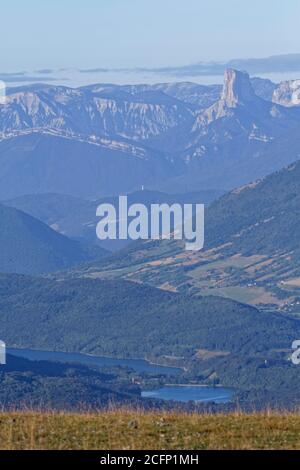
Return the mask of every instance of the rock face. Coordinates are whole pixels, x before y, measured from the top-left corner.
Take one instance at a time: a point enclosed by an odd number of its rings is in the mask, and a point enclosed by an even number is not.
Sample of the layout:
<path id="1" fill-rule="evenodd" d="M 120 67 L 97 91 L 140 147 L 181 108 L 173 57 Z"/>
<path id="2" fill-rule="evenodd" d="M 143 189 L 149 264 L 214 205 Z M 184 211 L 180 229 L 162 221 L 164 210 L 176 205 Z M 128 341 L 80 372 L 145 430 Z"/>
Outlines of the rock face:
<path id="1" fill-rule="evenodd" d="M 232 69 L 225 70 L 224 80 L 224 84 L 220 99 L 210 107 L 199 113 L 193 128 L 194 131 L 201 130 L 206 133 L 211 131 L 206 127 L 212 125 L 215 121 L 226 118 L 228 120 L 223 122 L 222 135 L 222 139 L 226 135 L 231 139 L 234 137 L 231 133 L 234 124 L 234 133 L 246 134 L 251 139 L 253 135 L 253 132 L 265 141 L 267 137 L 275 137 L 280 127 L 286 127 L 293 126 L 294 121 L 300 119 L 300 112 L 298 117 L 282 106 L 262 98 L 256 95 L 252 86 L 248 73 L 239 71 Z M 220 136 L 215 136 L 214 140 L 219 139 Z M 217 133 L 220 134 L 220 128 Z"/>
<path id="2" fill-rule="evenodd" d="M 263 177 L 297 160 L 299 156 L 300 107 L 292 107 L 288 108 L 264 99 L 255 94 L 248 74 L 230 69 L 226 71 L 223 91 L 220 98 L 215 104 L 198 114 L 184 156 L 189 173 L 189 187 L 213 188 L 220 188 L 231 189 Z"/>
<path id="3" fill-rule="evenodd" d="M 180 101 L 159 91 L 155 93 L 148 92 L 138 95 L 116 89 L 102 87 L 74 89 L 60 86 L 44 86 L 44 87 L 10 94 L 7 96 L 6 105 L 0 106 L 0 130 L 5 133 L 30 129 L 49 129 L 87 136 L 106 137 L 119 137 L 134 140 L 142 140 L 155 137 L 169 130 L 192 120 L 192 111 Z"/>
<path id="4" fill-rule="evenodd" d="M 275 83 L 268 79 L 256 77 L 252 78 L 251 79 L 251 84 L 256 95 L 268 101 L 272 101 L 273 93 L 277 86 Z"/>
<path id="5" fill-rule="evenodd" d="M 286 81 L 281 83 L 274 91 L 272 100 L 276 103 L 289 107 L 296 106 L 300 106 L 300 80 L 294 80 L 290 81 Z"/>
<path id="6" fill-rule="evenodd" d="M 234 108 L 239 105 L 245 104 L 252 101 L 256 96 L 252 87 L 248 73 L 238 71 L 233 69 L 229 69 L 225 71 L 224 84 L 223 90 L 221 98 L 229 108 Z"/>
<path id="7" fill-rule="evenodd" d="M 241 72 L 233 69 L 229 69 L 225 71 L 223 89 L 219 100 L 201 113 L 199 115 L 194 126 L 194 130 L 195 130 L 208 125 L 219 119 L 227 117 L 233 117 L 238 109 L 245 108 L 246 110 L 256 104 L 259 106 L 262 100 L 256 95 L 252 87 L 249 75 L 245 72 Z"/>

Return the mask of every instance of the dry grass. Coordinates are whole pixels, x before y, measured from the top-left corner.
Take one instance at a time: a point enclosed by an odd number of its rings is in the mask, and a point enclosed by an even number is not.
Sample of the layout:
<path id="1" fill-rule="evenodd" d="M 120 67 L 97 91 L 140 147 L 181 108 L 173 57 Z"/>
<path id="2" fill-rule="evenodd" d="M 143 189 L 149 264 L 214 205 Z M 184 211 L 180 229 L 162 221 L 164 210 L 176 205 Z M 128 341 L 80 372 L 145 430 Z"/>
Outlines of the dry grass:
<path id="1" fill-rule="evenodd" d="M 38 413 L 34 412 L 18 413 L 0 413 L 0 448 L 5 450 L 32 449 L 59 449 L 135 450 L 192 449 L 300 449 L 300 414 L 259 414 L 245 415 L 238 413 L 227 415 L 194 415 L 170 413 L 153 413 L 131 412 L 126 410 L 97 413 L 69 414 L 63 413 Z"/>

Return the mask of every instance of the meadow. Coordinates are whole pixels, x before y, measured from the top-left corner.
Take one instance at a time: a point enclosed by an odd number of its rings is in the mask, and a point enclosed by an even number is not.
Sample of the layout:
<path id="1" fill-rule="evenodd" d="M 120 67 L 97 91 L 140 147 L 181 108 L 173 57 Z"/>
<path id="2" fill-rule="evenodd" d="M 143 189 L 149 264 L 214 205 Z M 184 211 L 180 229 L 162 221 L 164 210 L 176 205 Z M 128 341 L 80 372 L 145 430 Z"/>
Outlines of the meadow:
<path id="1" fill-rule="evenodd" d="M 0 418 L 0 450 L 167 450 L 241 450 L 264 449 L 293 450 L 300 449 L 300 413 L 281 413 L 245 414 L 238 412 L 231 414 L 204 415 L 173 413 L 147 413 L 138 411 L 122 410 L 113 410 L 99 413 L 79 413 L 75 414 L 46 412 L 29 412 L 1 413 Z"/>

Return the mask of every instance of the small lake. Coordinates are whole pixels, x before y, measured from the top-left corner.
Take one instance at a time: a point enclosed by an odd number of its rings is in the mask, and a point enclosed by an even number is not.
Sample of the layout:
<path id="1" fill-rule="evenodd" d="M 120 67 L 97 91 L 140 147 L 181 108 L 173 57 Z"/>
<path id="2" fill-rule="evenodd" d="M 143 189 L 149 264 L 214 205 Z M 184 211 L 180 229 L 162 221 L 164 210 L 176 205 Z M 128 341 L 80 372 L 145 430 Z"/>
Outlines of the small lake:
<path id="1" fill-rule="evenodd" d="M 182 370 L 179 368 L 163 366 L 152 364 L 144 360 L 136 359 L 118 359 L 74 353 L 55 352 L 38 350 L 9 348 L 7 352 L 12 355 L 28 359 L 34 361 L 48 361 L 75 364 L 80 364 L 88 366 L 109 367 L 123 367 L 130 368 L 140 373 L 145 373 L 153 375 L 161 375 L 168 376 L 181 374 Z M 184 386 L 173 385 L 175 386 L 166 386 L 156 390 L 142 392 L 142 397 L 147 398 L 154 398 L 171 401 L 186 402 L 192 401 L 202 403 L 208 402 L 223 403 L 229 403 L 234 392 L 230 389 L 218 387 Z"/>
<path id="2" fill-rule="evenodd" d="M 172 400 L 180 402 L 187 402 L 192 401 L 200 403 L 213 402 L 220 404 L 222 404 L 230 402 L 234 392 L 230 389 L 219 387 L 214 387 L 190 386 L 166 386 L 162 388 L 156 390 L 150 391 L 146 391 L 142 392 L 142 397 L 147 398 L 154 398 L 171 401 Z"/>
<path id="3" fill-rule="evenodd" d="M 152 364 L 146 360 L 132 359 L 119 359 L 73 353 L 56 352 L 24 349 L 10 348 L 6 351 L 10 354 L 28 359 L 34 361 L 39 361 L 43 360 L 47 361 L 69 363 L 76 363 L 88 366 L 109 367 L 119 366 L 133 369 L 137 372 L 143 372 L 155 375 L 178 375 L 183 371 L 179 368 L 163 366 Z"/>

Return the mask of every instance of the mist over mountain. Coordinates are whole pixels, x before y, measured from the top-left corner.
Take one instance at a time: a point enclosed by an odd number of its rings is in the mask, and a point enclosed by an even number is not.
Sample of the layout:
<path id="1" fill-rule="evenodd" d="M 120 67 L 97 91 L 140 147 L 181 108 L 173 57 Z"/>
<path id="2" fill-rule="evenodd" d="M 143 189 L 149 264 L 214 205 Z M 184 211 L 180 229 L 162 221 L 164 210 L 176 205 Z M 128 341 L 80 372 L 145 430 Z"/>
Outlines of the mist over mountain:
<path id="1" fill-rule="evenodd" d="M 40 69 L 28 72 L 22 71 L 11 73 L 0 73 L 0 78 L 6 82 L 14 84 L 23 83 L 41 83 L 43 82 L 59 84 L 67 82 L 74 86 L 84 86 L 88 83 L 142 83 L 145 81 L 151 85 L 159 81 L 192 80 L 203 81 L 213 83 L 212 80 L 219 81 L 226 69 L 231 68 L 246 70 L 253 76 L 260 75 L 267 76 L 275 81 L 283 80 L 279 78 L 290 73 L 294 77 L 300 70 L 300 54 L 294 54 L 285 54 L 269 56 L 269 57 L 234 59 L 226 61 L 201 61 L 183 65 L 177 65 L 157 67 L 116 67 L 118 68 L 110 67 L 96 66 L 89 68 L 65 68 L 62 70 L 54 68 Z"/>
<path id="2" fill-rule="evenodd" d="M 204 76 L 223 75 L 224 71 L 229 68 L 233 68 L 245 70 L 252 74 L 275 73 L 300 71 L 300 67 L 299 63 L 300 59 L 300 54 L 282 54 L 261 58 L 235 59 L 225 62 L 218 62 L 214 61 L 210 62 L 203 62 L 182 66 L 176 66 L 148 69 L 155 73 L 166 73 L 180 77 L 189 76 Z"/>

